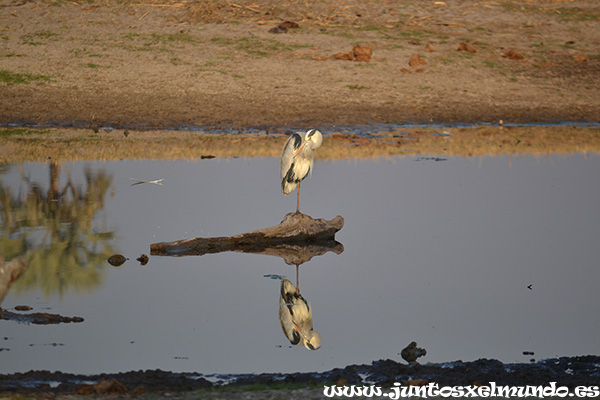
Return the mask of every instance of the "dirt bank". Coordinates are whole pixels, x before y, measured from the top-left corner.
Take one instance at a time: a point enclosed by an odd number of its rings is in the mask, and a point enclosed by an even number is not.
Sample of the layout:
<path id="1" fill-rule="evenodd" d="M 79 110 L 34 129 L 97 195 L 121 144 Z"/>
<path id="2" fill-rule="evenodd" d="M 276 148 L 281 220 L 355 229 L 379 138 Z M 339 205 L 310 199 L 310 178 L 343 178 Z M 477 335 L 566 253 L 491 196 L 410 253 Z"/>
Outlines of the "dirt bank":
<path id="1" fill-rule="evenodd" d="M 596 392 L 600 383 L 600 374 L 597 367 L 600 356 L 582 356 L 551 359 L 528 364 L 504 364 L 496 360 L 483 359 L 471 362 L 459 361 L 441 364 L 409 365 L 391 360 L 378 360 L 369 365 L 355 365 L 320 373 L 313 373 L 205 376 L 195 373 L 174 373 L 157 370 L 87 376 L 44 371 L 32 372 L 24 374 L 0 375 L 0 392 L 49 397 L 66 396 L 73 398 L 84 395 L 119 395 L 126 398 L 149 394 L 154 398 L 158 395 L 162 398 L 265 399 L 286 398 L 297 399 L 323 399 L 323 385 L 352 386 L 372 385 L 381 387 L 382 392 L 389 392 L 395 383 L 420 386 L 435 382 L 439 387 L 446 386 L 490 385 L 494 381 L 497 385 L 516 386 L 548 386 L 550 382 L 556 382 L 557 387 L 563 386 L 572 390 L 579 386 L 595 386 Z"/>
<path id="2" fill-rule="evenodd" d="M 415 121 L 600 121 L 600 55 L 598 51 L 600 6 L 595 0 L 483 1 L 451 0 L 431 2 L 396 1 L 357 1 L 283 2 L 275 6 L 265 0 L 229 2 L 171 1 L 129 1 L 5 0 L 0 6 L 0 124 L 53 122 L 160 128 L 190 125 L 239 128 L 269 126 L 296 128 L 337 124 L 343 125 Z M 349 53 L 355 45 L 372 46 L 371 61 L 334 60 L 335 53 Z M 299 26 L 284 33 L 269 32 L 283 20 L 295 21 Z"/>

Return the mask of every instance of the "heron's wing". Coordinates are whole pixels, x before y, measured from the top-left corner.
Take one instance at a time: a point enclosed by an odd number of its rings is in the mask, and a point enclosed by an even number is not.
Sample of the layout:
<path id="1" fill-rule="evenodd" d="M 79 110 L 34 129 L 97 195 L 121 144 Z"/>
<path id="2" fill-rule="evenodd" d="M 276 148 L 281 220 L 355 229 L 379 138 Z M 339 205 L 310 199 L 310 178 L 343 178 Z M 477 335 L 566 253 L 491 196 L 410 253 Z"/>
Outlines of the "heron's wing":
<path id="1" fill-rule="evenodd" d="M 292 344 L 296 345 L 300 343 L 301 336 L 294 326 L 293 309 L 293 303 L 287 303 L 291 298 L 291 293 L 295 293 L 295 288 L 288 279 L 282 279 L 280 298 L 279 317 L 282 329 L 287 338 Z"/>
<path id="2" fill-rule="evenodd" d="M 298 134 L 294 132 L 288 139 L 284 145 L 281 155 L 280 160 L 280 177 L 282 181 L 286 176 L 291 167 L 294 162 L 294 154 L 302 145 L 302 137 Z"/>
<path id="3" fill-rule="evenodd" d="M 312 311 L 309 304 L 304 297 L 296 292 L 296 288 L 289 280 L 285 279 L 282 281 L 281 292 L 281 307 L 283 306 L 287 308 L 286 312 L 293 323 L 297 324 L 301 328 L 305 335 L 309 330 L 313 329 L 312 320 Z"/>

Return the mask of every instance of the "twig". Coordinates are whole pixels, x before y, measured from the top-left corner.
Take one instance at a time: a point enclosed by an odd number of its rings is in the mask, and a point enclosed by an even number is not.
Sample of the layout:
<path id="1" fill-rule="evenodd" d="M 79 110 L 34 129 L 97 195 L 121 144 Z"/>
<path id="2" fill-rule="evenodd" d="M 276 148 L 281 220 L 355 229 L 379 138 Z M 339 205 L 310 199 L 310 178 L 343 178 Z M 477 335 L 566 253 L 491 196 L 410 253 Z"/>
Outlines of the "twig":
<path id="1" fill-rule="evenodd" d="M 178 3 L 180 4 L 135 4 L 138 6 L 159 7 L 182 7 L 186 5 L 182 3 Z"/>
<path id="2" fill-rule="evenodd" d="M 451 26 L 460 27 L 464 27 L 465 25 L 457 23 L 447 22 L 434 22 L 432 23 L 436 25 Z"/>
<path id="3" fill-rule="evenodd" d="M 162 184 L 161 182 L 165 179 L 164 178 L 151 181 L 148 181 L 140 180 L 133 178 L 129 178 L 132 180 L 137 182 L 135 184 L 134 182 L 131 186 L 140 184 L 145 183 L 151 183 L 159 185 L 163 185 Z"/>
<path id="4" fill-rule="evenodd" d="M 231 3 L 231 6 L 236 8 L 247 9 L 256 13 L 260 13 L 262 11 L 258 10 L 253 9 L 259 7 L 257 6 L 242 6 L 237 4 Z"/>

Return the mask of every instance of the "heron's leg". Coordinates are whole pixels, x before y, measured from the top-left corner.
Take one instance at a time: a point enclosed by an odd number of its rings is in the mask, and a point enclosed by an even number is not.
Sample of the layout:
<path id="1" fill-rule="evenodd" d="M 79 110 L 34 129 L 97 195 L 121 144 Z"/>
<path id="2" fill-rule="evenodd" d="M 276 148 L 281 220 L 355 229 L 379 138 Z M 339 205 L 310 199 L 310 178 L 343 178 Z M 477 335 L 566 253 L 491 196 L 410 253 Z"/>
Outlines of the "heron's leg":
<path id="1" fill-rule="evenodd" d="M 300 213 L 299 208 L 299 198 L 300 194 L 299 196 L 300 188 L 300 182 L 298 182 L 297 185 L 297 209 L 296 214 L 299 214 Z"/>
<path id="2" fill-rule="evenodd" d="M 296 264 L 296 294 L 299 295 L 299 266 L 300 265 Z"/>

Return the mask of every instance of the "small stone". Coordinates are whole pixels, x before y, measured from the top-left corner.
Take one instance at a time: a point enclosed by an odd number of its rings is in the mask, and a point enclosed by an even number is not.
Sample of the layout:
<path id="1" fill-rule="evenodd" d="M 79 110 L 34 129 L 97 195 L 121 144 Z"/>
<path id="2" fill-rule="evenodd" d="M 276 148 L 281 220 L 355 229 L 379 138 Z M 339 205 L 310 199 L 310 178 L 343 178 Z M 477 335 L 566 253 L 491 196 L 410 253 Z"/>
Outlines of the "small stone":
<path id="1" fill-rule="evenodd" d="M 520 60 L 524 59 L 524 56 L 512 49 L 509 50 L 503 54 L 503 57 L 512 60 Z"/>
<path id="2" fill-rule="evenodd" d="M 413 54 L 409 60 L 409 66 L 410 66 L 414 68 L 420 65 L 426 65 L 428 64 L 426 60 L 421 58 L 420 54 Z"/>
<path id="3" fill-rule="evenodd" d="M 120 254 L 114 254 L 108 258 L 108 262 L 112 265 L 115 266 L 119 266 L 126 262 L 128 259 L 124 256 Z"/>
<path id="4" fill-rule="evenodd" d="M 149 260 L 149 257 L 145 254 L 141 254 L 136 260 L 143 266 L 147 264 Z"/>
<path id="5" fill-rule="evenodd" d="M 401 357 L 405 360 L 410 364 L 417 364 L 416 359 L 427 354 L 426 350 L 423 348 L 418 348 L 417 343 L 413 341 L 405 348 L 401 352 Z"/>
<path id="6" fill-rule="evenodd" d="M 472 53 L 476 53 L 477 51 L 477 49 L 473 46 L 467 43 L 463 42 L 460 42 L 458 50 L 460 51 L 464 51 Z"/>

